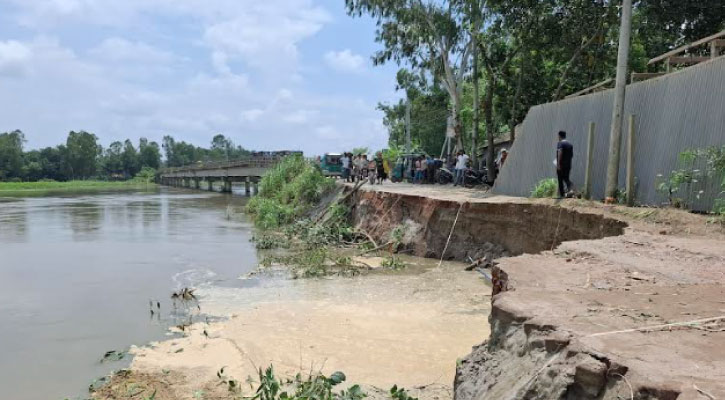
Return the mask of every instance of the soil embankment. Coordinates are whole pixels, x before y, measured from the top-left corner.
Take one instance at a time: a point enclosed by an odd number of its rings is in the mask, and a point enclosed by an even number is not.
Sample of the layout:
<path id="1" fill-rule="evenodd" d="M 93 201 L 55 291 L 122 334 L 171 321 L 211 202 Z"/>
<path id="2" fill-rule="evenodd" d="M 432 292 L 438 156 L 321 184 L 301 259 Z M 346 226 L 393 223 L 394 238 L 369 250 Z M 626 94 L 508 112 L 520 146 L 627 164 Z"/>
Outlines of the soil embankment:
<path id="1" fill-rule="evenodd" d="M 418 187 L 399 185 L 362 189 L 352 197 L 353 215 L 358 224 L 383 243 L 391 229 L 401 225 L 406 233 L 404 246 L 417 255 L 465 261 L 480 257 L 505 255 L 492 270 L 494 284 L 489 339 L 475 348 L 458 366 L 454 392 L 457 399 L 704 399 L 725 397 L 725 320 L 718 317 L 725 316 L 725 249 L 721 227 L 707 223 L 707 218 L 670 210 L 636 209 L 601 205 L 574 200 L 560 202 L 499 197 L 475 198 L 475 193 L 465 191 L 447 192 L 432 190 L 423 195 Z M 481 326 L 482 338 L 487 330 Z"/>

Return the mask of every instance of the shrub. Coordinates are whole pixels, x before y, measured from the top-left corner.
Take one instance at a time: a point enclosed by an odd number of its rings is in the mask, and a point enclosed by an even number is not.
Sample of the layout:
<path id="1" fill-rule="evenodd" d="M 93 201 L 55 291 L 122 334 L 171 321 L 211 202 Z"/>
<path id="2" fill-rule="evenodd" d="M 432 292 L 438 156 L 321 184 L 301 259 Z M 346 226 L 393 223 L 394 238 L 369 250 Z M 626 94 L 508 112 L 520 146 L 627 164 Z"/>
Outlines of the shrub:
<path id="1" fill-rule="evenodd" d="M 301 155 L 293 155 L 282 160 L 276 167 L 265 174 L 260 183 L 258 195 L 250 200 L 247 206 L 247 212 L 253 216 L 256 225 L 263 229 L 272 229 L 292 222 L 306 212 L 334 187 L 334 181 L 325 177 L 317 166 L 307 161 Z"/>
<path id="2" fill-rule="evenodd" d="M 536 198 L 542 198 L 555 197 L 558 190 L 558 184 L 557 180 L 552 178 L 548 178 L 540 181 L 531 192 L 531 197 Z"/>

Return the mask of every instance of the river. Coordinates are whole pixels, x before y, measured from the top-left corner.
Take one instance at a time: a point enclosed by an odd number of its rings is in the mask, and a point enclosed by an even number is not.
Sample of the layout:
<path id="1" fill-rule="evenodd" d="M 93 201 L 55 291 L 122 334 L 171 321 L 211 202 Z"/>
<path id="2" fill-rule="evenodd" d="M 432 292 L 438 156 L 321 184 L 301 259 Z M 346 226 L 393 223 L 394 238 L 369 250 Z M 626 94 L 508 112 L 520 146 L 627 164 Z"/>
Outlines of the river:
<path id="1" fill-rule="evenodd" d="M 112 370 L 127 367 L 127 361 L 100 363 L 102 356 L 107 350 L 124 350 L 133 344 L 141 344 L 166 337 L 169 325 L 177 322 L 172 309 L 171 292 L 185 286 L 237 286 L 254 284 L 236 278 L 257 266 L 255 247 L 250 243 L 251 225 L 247 222 L 227 219 L 228 207 L 241 209 L 245 197 L 159 188 L 148 191 L 53 195 L 41 197 L 0 198 L 0 386 L 3 398 L 17 400 L 86 398 L 88 383 Z M 151 315 L 149 300 L 160 302 L 161 308 Z"/>

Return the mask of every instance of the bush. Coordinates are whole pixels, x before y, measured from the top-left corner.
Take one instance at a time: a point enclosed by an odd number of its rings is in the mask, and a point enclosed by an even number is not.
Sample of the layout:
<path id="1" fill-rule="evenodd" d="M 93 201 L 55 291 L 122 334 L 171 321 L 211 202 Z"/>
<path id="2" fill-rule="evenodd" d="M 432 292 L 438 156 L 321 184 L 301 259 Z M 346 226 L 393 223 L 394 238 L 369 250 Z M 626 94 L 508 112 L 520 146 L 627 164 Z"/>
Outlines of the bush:
<path id="1" fill-rule="evenodd" d="M 256 225 L 263 229 L 272 229 L 292 222 L 306 212 L 314 205 L 330 190 L 334 187 L 334 181 L 325 177 L 317 166 L 307 161 L 301 155 L 294 155 L 286 158 L 273 169 L 266 173 L 260 183 L 258 195 L 250 200 L 246 210 L 254 219 Z"/>
<path id="2" fill-rule="evenodd" d="M 557 193 L 558 189 L 558 184 L 557 180 L 552 178 L 548 178 L 540 181 L 531 192 L 531 197 L 536 198 L 548 198 L 555 197 Z"/>

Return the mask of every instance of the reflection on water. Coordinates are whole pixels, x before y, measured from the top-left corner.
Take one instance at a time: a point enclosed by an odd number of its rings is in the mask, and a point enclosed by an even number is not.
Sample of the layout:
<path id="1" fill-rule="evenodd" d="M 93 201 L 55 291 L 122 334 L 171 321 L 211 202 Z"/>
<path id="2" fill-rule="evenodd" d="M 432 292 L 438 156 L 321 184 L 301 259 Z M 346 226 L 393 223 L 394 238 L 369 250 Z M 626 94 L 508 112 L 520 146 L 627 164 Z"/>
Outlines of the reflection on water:
<path id="1" fill-rule="evenodd" d="M 19 400 L 60 398 L 81 396 L 92 379 L 125 365 L 121 363 L 99 364 L 99 358 L 110 349 L 122 350 L 133 344 L 142 344 L 165 336 L 169 324 L 177 322 L 169 293 L 183 286 L 204 286 L 213 282 L 237 286 L 236 277 L 251 270 L 257 263 L 255 251 L 249 242 L 251 226 L 247 223 L 226 220 L 225 212 L 229 204 L 239 208 L 245 199 L 235 196 L 161 189 L 153 192 L 119 192 L 91 195 L 0 199 L 0 305 L 2 356 L 0 360 L 0 386 L 3 398 Z M 150 314 L 149 303 L 151 299 L 160 301 L 161 311 Z"/>

